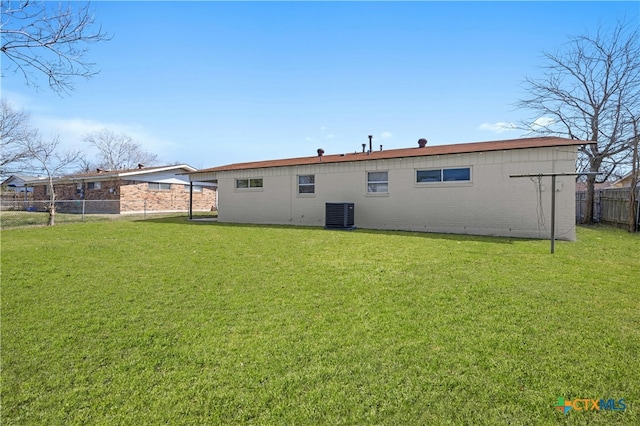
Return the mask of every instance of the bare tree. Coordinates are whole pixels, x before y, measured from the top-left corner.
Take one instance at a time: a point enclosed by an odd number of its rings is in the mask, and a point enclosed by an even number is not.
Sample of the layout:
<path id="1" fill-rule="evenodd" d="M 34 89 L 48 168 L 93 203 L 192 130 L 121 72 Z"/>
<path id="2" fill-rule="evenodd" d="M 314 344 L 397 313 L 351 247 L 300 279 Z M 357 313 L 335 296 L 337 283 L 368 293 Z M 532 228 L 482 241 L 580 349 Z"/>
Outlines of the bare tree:
<path id="1" fill-rule="evenodd" d="M 636 221 L 635 208 L 637 200 L 636 199 L 636 193 L 638 186 L 638 176 L 640 165 L 640 160 L 638 152 L 640 145 L 640 114 L 633 116 L 631 123 L 633 130 L 633 138 L 631 142 L 631 149 L 632 153 L 631 158 L 631 177 L 628 202 L 628 217 L 629 221 L 628 223 L 629 227 L 628 228 L 629 232 L 636 232 L 638 225 Z"/>
<path id="2" fill-rule="evenodd" d="M 597 178 L 594 174 L 587 177 L 587 203 L 584 222 L 589 223 L 593 221 L 594 191 L 596 181 L 604 181 L 610 177 L 629 154 L 631 132 L 625 107 L 636 106 L 640 103 L 640 41 L 637 27 L 627 22 L 618 22 L 610 32 L 599 27 L 594 35 L 572 37 L 559 53 L 544 53 L 547 63 L 544 67 L 544 77 L 537 79 L 527 78 L 525 82 L 527 96 L 518 102 L 517 106 L 535 112 L 534 118 L 523 124 L 531 133 L 563 136 L 588 142 L 578 150 L 580 158 L 578 165 L 582 171 L 603 173 Z"/>
<path id="3" fill-rule="evenodd" d="M 95 65 L 85 60 L 89 44 L 108 40 L 109 36 L 103 32 L 101 27 L 96 25 L 94 16 L 90 10 L 88 3 L 84 5 L 70 2 L 65 5 L 48 3 L 43 1 L 8 1 L 2 0 L 0 4 L 2 14 L 0 24 L 1 51 L 6 60 L 6 70 L 17 72 L 23 75 L 28 85 L 37 86 L 37 75 L 46 76 L 50 88 L 59 93 L 68 93 L 74 88 L 73 77 L 89 78 L 96 74 Z"/>
<path id="4" fill-rule="evenodd" d="M 59 137 L 55 136 L 50 141 L 45 141 L 38 135 L 37 135 L 25 141 L 24 146 L 29 153 L 31 158 L 30 169 L 35 172 L 43 174 L 46 178 L 49 197 L 48 211 L 49 213 L 48 225 L 54 225 L 56 208 L 55 204 L 56 198 L 54 180 L 75 165 L 81 157 L 81 153 L 75 150 L 59 151 Z"/>
<path id="5" fill-rule="evenodd" d="M 21 110 L 15 110 L 6 100 L 2 99 L 0 104 L 0 176 L 5 176 L 9 174 L 18 172 L 20 169 L 19 165 L 29 158 L 29 152 L 24 145 L 25 141 L 33 138 L 37 133 L 35 129 L 31 127 L 29 114 Z"/>
<path id="6" fill-rule="evenodd" d="M 119 170 L 135 168 L 138 164 L 147 165 L 153 165 L 157 163 L 157 155 L 147 152 L 129 136 L 123 133 L 116 133 L 107 129 L 102 130 L 90 133 L 85 136 L 84 140 L 92 145 L 98 150 L 99 154 L 97 163 L 99 167 L 108 170 Z"/>

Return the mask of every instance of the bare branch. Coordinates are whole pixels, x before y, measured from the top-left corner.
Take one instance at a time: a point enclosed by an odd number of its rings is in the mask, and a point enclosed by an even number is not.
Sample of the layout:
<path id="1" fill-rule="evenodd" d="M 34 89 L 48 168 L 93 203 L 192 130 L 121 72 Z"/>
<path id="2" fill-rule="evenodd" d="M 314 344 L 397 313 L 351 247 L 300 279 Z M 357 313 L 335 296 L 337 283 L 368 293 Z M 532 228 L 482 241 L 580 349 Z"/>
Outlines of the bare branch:
<path id="1" fill-rule="evenodd" d="M 604 179 L 614 176 L 629 152 L 632 135 L 628 110 L 637 110 L 640 105 L 640 36 L 638 28 L 627 22 L 618 22 L 616 26 L 608 31 L 600 27 L 593 36 L 587 34 L 571 38 L 559 53 L 545 53 L 546 63 L 543 68 L 543 77 L 535 79 L 528 78 L 524 81 L 528 96 L 517 102 L 516 106 L 533 112 L 534 116 L 520 125 L 533 134 L 558 135 L 591 142 L 579 148 L 579 162 L 577 166 L 583 170 L 603 173 Z M 593 202 L 593 184 L 597 181 L 594 177 L 587 179 L 589 199 Z M 585 221 L 591 221 L 591 212 L 588 207 Z"/>
<path id="2" fill-rule="evenodd" d="M 0 23 L 1 51 L 7 60 L 4 69 L 22 74 L 27 84 L 37 87 L 38 76 L 46 76 L 49 87 L 60 94 L 67 94 L 74 89 L 73 77 L 89 78 L 98 73 L 94 64 L 85 60 L 90 44 L 111 39 L 98 25 L 96 29 L 95 18 L 89 8 L 89 3 L 79 6 L 75 3 L 68 3 L 66 7 L 61 4 L 55 7 L 45 2 L 15 1 L 1 1 L 2 17 Z"/>
<path id="3" fill-rule="evenodd" d="M 37 132 L 29 123 L 29 114 L 23 111 L 16 111 L 6 100 L 2 99 L 0 105 L 0 175 L 6 176 L 6 175 L 19 172 L 21 163 L 30 158 L 30 153 L 25 147 L 24 142 L 32 139 L 37 136 Z"/>
<path id="4" fill-rule="evenodd" d="M 153 165 L 157 163 L 157 155 L 150 153 L 146 151 L 128 135 L 122 133 L 118 134 L 107 129 L 100 130 L 86 135 L 84 140 L 95 147 L 99 151 L 98 166 L 108 170 L 119 170 L 135 168 L 138 164 Z"/>
<path id="5" fill-rule="evenodd" d="M 44 141 L 41 137 L 37 136 L 29 139 L 24 142 L 24 148 L 29 152 L 31 160 L 31 171 L 44 175 L 48 181 L 49 201 L 48 212 L 49 210 L 49 218 L 48 225 L 54 225 L 55 221 L 55 204 L 56 196 L 54 183 L 54 179 L 60 176 L 77 164 L 82 157 L 81 152 L 76 150 L 60 151 L 59 149 L 60 141 L 58 136 L 53 137 L 50 141 Z"/>

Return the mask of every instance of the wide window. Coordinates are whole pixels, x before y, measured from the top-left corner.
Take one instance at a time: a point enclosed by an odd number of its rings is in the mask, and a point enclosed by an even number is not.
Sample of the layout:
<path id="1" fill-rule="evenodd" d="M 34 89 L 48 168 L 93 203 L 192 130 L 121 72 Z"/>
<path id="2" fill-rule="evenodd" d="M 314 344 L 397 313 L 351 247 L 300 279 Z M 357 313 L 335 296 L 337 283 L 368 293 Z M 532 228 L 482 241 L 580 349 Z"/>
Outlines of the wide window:
<path id="1" fill-rule="evenodd" d="M 298 194 L 311 194 L 315 193 L 315 175 L 298 175 Z"/>
<path id="2" fill-rule="evenodd" d="M 470 181 L 470 168 L 453 168 L 451 169 L 443 169 L 443 181 Z"/>
<path id="3" fill-rule="evenodd" d="M 101 189 L 101 182 L 99 181 L 95 182 L 89 182 L 87 183 L 87 187 L 89 190 L 100 189 Z"/>
<path id="4" fill-rule="evenodd" d="M 261 178 L 251 178 L 249 179 L 236 179 L 236 189 L 248 189 L 263 188 L 263 179 Z"/>
<path id="5" fill-rule="evenodd" d="M 442 182 L 442 170 L 438 169 L 436 170 L 417 170 L 417 183 L 434 182 Z"/>
<path id="6" fill-rule="evenodd" d="M 367 172 L 367 193 L 388 193 L 388 172 Z"/>
<path id="7" fill-rule="evenodd" d="M 467 182 L 471 181 L 471 170 L 468 166 L 464 168 L 453 168 L 441 169 L 419 170 L 416 171 L 416 182 L 419 183 L 465 181 Z"/>
<path id="8" fill-rule="evenodd" d="M 151 190 L 170 190 L 171 188 L 171 184 L 167 183 L 148 182 L 148 189 Z"/>

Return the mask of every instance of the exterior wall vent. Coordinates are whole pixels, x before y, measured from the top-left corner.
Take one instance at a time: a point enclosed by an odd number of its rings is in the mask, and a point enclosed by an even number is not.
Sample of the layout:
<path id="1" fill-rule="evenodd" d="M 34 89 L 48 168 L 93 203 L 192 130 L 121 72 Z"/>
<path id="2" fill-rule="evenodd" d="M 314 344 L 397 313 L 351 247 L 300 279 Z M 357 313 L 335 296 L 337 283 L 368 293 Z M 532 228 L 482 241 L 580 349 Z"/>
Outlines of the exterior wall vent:
<path id="1" fill-rule="evenodd" d="M 325 210 L 325 229 L 335 229 L 350 230 L 355 229 L 354 218 L 355 209 L 354 207 L 354 203 L 326 203 Z"/>

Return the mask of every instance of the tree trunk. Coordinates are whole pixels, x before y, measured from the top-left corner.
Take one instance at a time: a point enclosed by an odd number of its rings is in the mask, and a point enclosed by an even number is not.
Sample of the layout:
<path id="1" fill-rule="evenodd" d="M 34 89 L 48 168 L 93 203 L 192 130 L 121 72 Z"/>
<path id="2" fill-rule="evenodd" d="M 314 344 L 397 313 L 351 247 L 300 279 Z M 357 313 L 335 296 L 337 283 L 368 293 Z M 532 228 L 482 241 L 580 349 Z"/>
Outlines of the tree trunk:
<path id="1" fill-rule="evenodd" d="M 638 172 L 637 168 L 638 160 L 638 140 L 637 137 L 634 143 L 632 161 L 632 169 L 630 186 L 629 201 L 628 216 L 629 214 L 629 232 L 636 232 L 637 228 L 635 208 L 636 200 L 636 193 L 638 181 Z M 638 208 L 640 209 L 640 205 Z"/>
<path id="2" fill-rule="evenodd" d="M 51 204 L 51 205 L 48 210 L 49 214 L 47 226 L 51 226 L 55 225 L 55 204 Z"/>
<path id="3" fill-rule="evenodd" d="M 594 187 L 594 183 L 592 177 L 588 175 L 587 180 L 587 188 L 586 195 L 584 216 L 582 222 L 584 224 L 590 224 L 593 220 L 594 195 L 595 195 Z"/>
<path id="4" fill-rule="evenodd" d="M 629 222 L 628 220 L 629 225 L 628 232 L 636 232 L 637 228 L 635 207 L 636 203 L 636 190 L 637 186 L 634 184 L 636 181 L 632 176 L 632 184 L 630 188 L 628 213 L 629 217 Z"/>
<path id="5" fill-rule="evenodd" d="M 595 217 L 594 213 L 595 203 L 595 192 L 596 174 L 587 175 L 587 186 L 585 214 L 582 224 L 590 224 L 594 222 Z M 599 173 L 603 158 L 598 156 L 594 156 L 589 158 L 589 172 L 594 173 Z"/>

